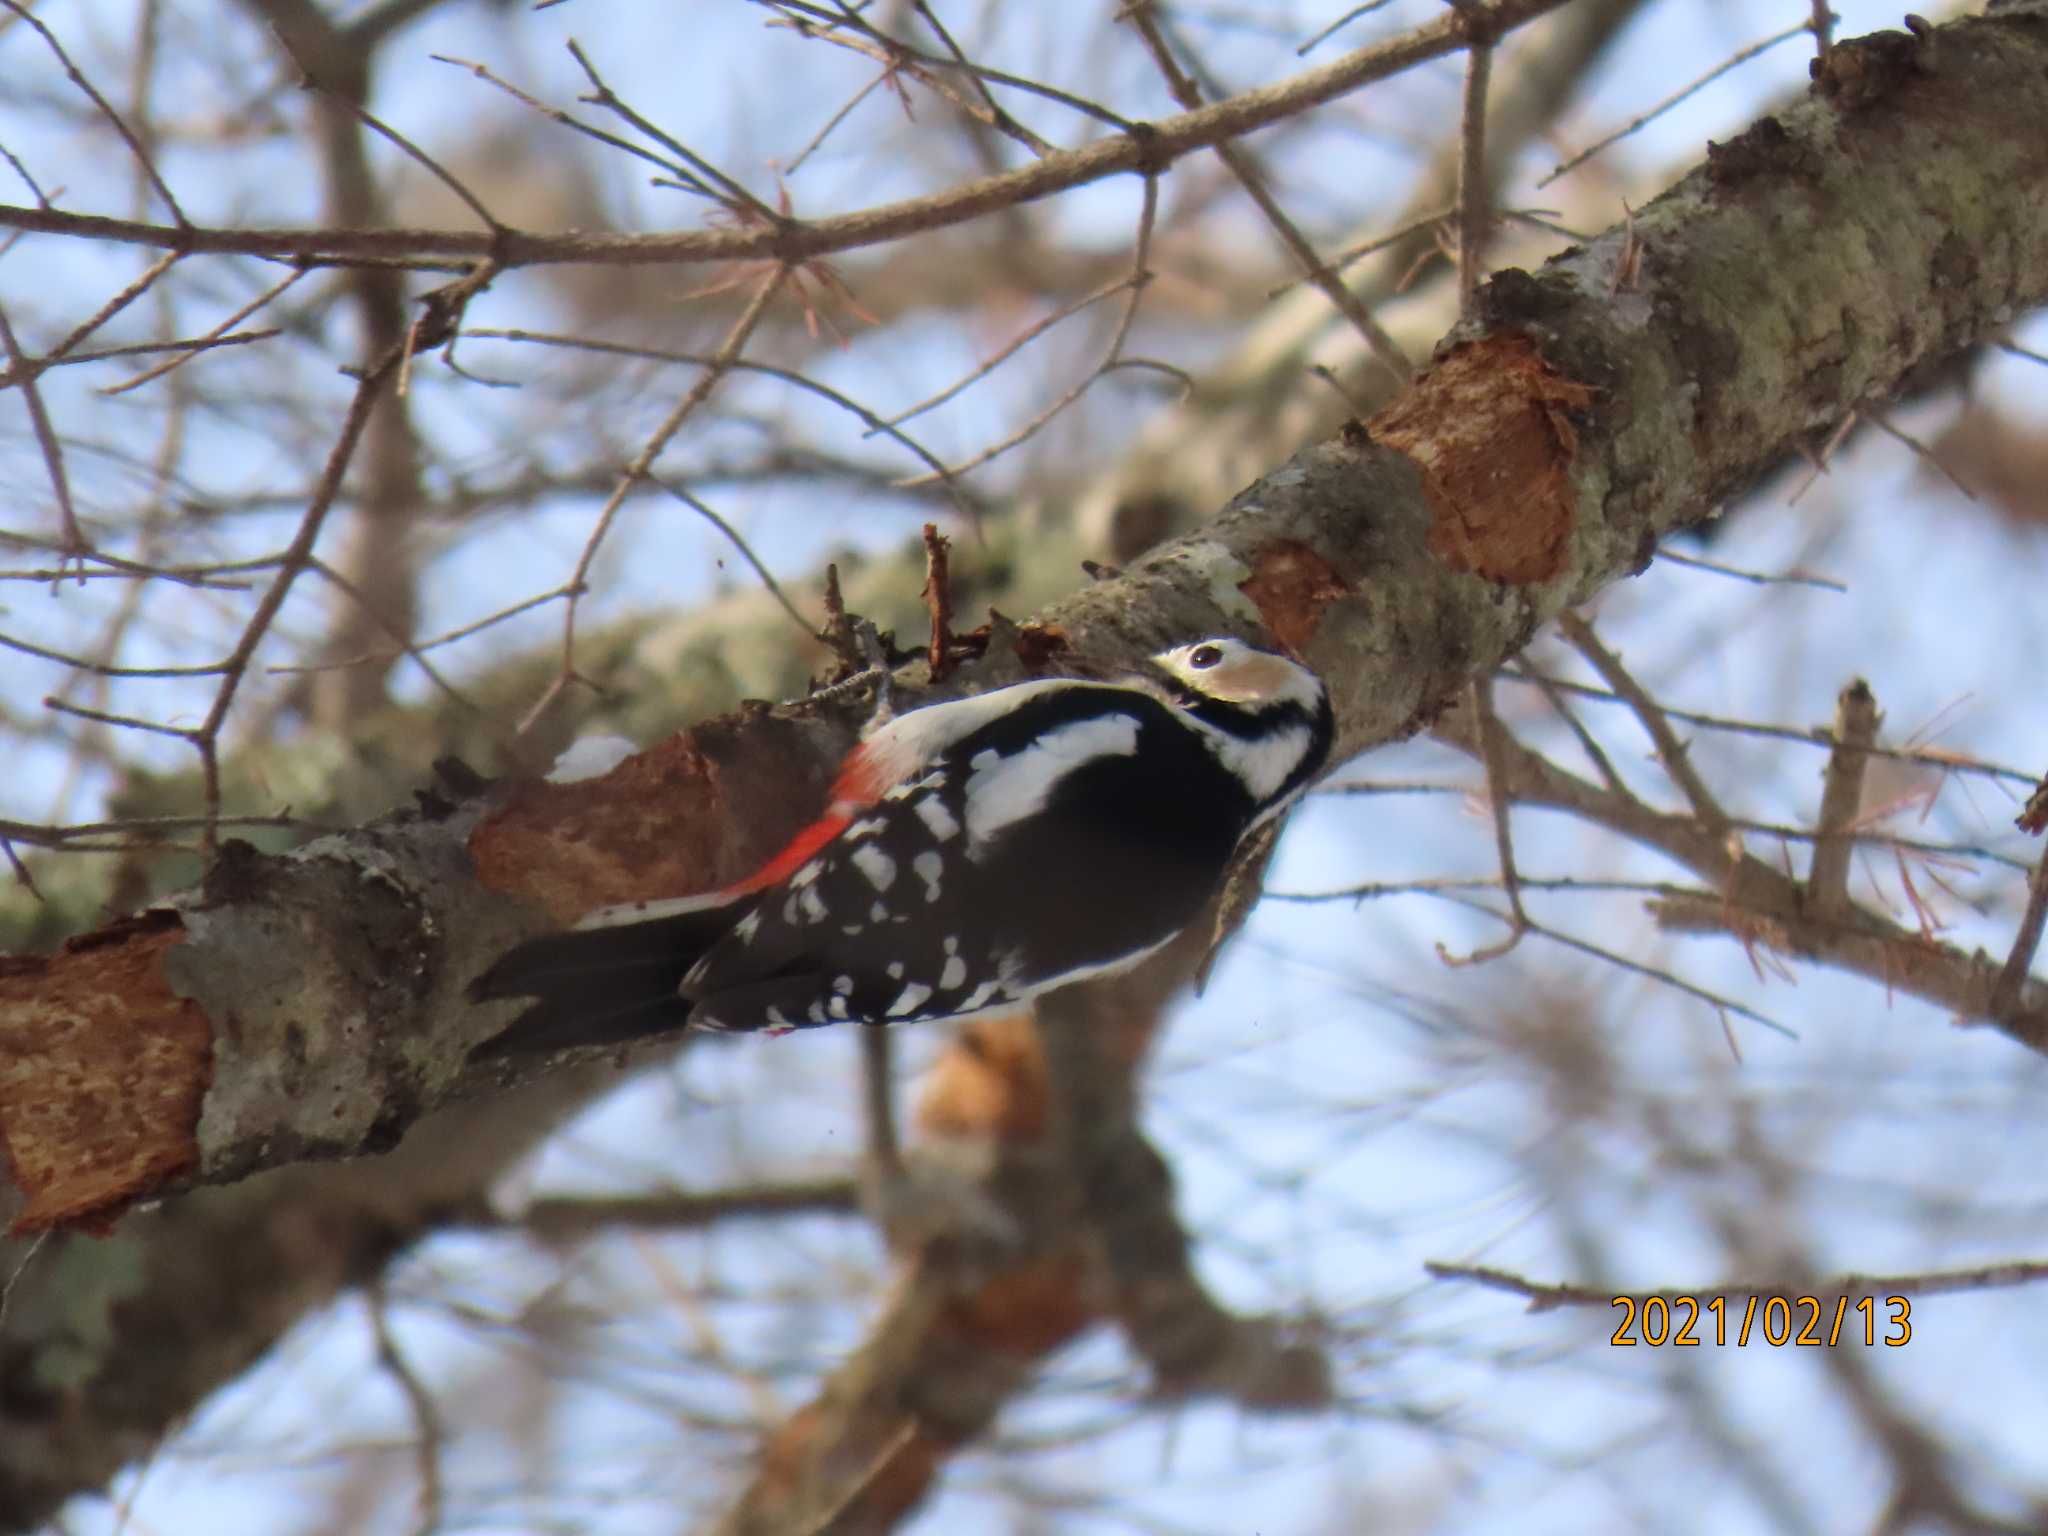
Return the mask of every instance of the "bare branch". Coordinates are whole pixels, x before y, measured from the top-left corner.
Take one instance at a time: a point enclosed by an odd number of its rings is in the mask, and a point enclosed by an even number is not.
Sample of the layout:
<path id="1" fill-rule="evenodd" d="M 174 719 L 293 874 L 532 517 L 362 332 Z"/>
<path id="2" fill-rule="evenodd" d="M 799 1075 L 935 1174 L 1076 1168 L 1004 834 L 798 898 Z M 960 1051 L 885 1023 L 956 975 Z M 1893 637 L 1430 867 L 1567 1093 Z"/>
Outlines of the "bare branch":
<path id="1" fill-rule="evenodd" d="M 1667 716 L 1625 669 L 1618 658 L 1601 645 L 1589 624 L 1569 611 L 1558 618 L 1561 632 L 1631 709 L 1654 744 L 1659 761 L 1693 807 L 1710 834 L 1725 834 L 1729 827 L 1729 817 L 1691 765 L 1687 749 L 1672 730 Z"/>
<path id="2" fill-rule="evenodd" d="M 137 221 L 0 205 L 0 227 L 202 252 L 223 252 L 302 259 L 311 262 L 496 256 L 506 268 L 561 262 L 620 264 L 772 260 L 789 264 L 949 226 L 1132 170 L 1156 172 L 1189 153 L 1212 148 L 1465 46 L 1465 24 L 1450 15 L 1314 70 L 1150 126 L 1142 133 L 1116 136 L 942 192 L 844 215 L 785 224 L 655 235 L 513 233 L 500 237 L 472 232 L 377 229 L 234 229 L 199 226 L 168 228 Z M 1566 0 L 1494 0 L 1485 8 L 1489 26 L 1498 32 L 1562 6 Z"/>

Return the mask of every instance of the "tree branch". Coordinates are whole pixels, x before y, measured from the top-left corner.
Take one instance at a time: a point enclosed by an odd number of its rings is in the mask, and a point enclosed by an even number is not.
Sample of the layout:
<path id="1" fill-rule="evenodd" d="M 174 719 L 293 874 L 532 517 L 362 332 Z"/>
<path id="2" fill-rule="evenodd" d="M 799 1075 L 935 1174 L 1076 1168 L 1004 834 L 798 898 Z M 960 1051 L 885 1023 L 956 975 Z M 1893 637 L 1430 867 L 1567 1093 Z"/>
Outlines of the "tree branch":
<path id="1" fill-rule="evenodd" d="M 837 252 L 917 235 L 1123 173 L 1156 171 L 1189 154 L 1221 145 L 1465 46 L 1471 25 L 1462 14 L 1449 14 L 1403 35 L 1354 52 L 1329 65 L 1148 126 L 1143 133 L 1122 134 L 941 192 L 829 218 L 658 235 L 368 229 L 241 229 L 157 224 L 0 204 L 0 227 L 74 236 L 98 242 L 142 244 L 187 252 L 215 252 L 302 258 L 313 261 L 492 256 L 505 268 L 563 262 L 611 264 L 697 263 L 769 260 L 792 265 Z M 1563 5 L 1566 0 L 1496 0 L 1474 8 L 1494 35 Z"/>

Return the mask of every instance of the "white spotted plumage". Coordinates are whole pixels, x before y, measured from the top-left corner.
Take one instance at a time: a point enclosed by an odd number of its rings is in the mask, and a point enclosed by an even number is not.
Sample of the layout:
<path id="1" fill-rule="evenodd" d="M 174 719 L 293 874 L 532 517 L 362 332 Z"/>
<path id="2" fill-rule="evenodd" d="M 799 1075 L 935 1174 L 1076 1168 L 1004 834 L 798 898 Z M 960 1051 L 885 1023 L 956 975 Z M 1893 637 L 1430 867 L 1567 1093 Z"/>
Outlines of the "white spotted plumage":
<path id="1" fill-rule="evenodd" d="M 1052 677 L 903 713 L 872 731 L 843 763 L 824 814 L 749 878 L 709 893 L 600 910 L 575 929 L 516 948 L 473 985 L 474 996 L 540 999 L 487 1053 L 625 1040 L 687 1023 L 709 1028 L 781 1030 L 833 1021 L 891 1022 L 960 1016 L 1024 1004 L 1051 988 L 1128 969 L 1169 942 L 1208 902 L 1247 831 L 1285 810 L 1325 761 L 1334 731 L 1322 683 L 1292 659 L 1219 638 L 1160 652 L 1146 671 L 1108 682 Z"/>

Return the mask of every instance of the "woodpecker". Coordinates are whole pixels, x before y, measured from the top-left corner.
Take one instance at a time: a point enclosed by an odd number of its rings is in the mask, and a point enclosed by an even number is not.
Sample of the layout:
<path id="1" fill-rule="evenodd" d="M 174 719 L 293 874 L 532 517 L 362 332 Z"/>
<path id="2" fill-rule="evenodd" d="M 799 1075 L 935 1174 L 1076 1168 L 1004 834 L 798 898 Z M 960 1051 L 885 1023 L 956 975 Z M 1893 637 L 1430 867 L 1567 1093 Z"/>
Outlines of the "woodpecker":
<path id="1" fill-rule="evenodd" d="M 841 763 L 826 811 L 748 878 L 706 894 L 600 908 L 570 930 L 515 946 L 470 985 L 472 1000 L 536 998 L 524 1014 L 472 1054 L 497 1057 L 627 1041 L 683 1027 L 777 1032 L 844 1021 L 881 1026 L 1011 1009 L 1063 984 L 1124 972 L 1173 939 L 1209 901 L 1245 835 L 1282 813 L 1322 767 L 1333 741 L 1332 711 L 1322 681 L 1291 659 L 1227 637 L 1164 650 L 1140 673 L 1110 681 L 1063 678 L 1029 681 L 901 713 L 871 732 Z"/>

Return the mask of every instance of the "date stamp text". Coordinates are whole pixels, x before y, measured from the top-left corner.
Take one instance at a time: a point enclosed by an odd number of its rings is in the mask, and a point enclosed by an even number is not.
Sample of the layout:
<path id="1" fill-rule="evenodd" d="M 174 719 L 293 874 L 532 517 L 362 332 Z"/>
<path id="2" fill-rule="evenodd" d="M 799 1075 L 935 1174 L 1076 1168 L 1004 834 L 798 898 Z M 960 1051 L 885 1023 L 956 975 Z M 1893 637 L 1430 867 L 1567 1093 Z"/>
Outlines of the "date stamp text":
<path id="1" fill-rule="evenodd" d="M 1849 1297 L 1782 1296 L 1616 1296 L 1609 1302 L 1621 1315 L 1609 1342 L 1616 1346 L 1748 1346 L 1838 1347 L 1844 1344 L 1900 1348 L 1912 1338 L 1911 1301 L 1904 1295 Z"/>

